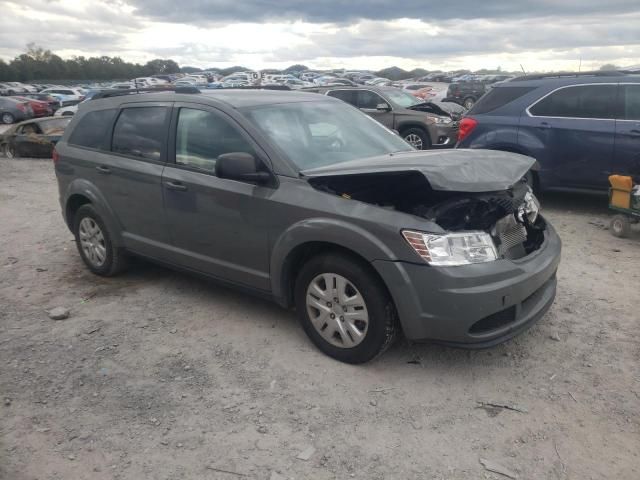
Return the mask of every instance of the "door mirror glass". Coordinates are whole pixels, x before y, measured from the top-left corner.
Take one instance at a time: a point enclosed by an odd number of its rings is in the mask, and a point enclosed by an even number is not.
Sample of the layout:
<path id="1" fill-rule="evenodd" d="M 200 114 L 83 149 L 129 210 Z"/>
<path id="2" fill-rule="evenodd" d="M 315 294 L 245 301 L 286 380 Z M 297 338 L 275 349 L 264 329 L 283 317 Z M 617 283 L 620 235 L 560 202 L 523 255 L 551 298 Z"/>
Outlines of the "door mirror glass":
<path id="1" fill-rule="evenodd" d="M 386 103 L 379 103 L 376 105 L 376 109 L 379 111 L 387 111 L 391 110 L 390 106 Z"/>
<path id="2" fill-rule="evenodd" d="M 215 172 L 217 177 L 228 179 L 248 182 L 265 183 L 270 180 L 270 175 L 266 172 L 258 170 L 258 162 L 254 156 L 245 152 L 230 152 L 218 156 L 215 165 Z"/>

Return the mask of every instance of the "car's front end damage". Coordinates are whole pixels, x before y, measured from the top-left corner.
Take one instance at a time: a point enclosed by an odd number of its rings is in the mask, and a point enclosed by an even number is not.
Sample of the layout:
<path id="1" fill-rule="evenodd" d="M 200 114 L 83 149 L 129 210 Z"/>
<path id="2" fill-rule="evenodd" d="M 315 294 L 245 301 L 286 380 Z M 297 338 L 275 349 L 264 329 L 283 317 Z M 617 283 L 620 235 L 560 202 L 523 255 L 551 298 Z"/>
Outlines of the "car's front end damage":
<path id="1" fill-rule="evenodd" d="M 431 340 L 456 345 L 483 347 L 490 346 L 512 337 L 537 321 L 554 302 L 556 287 L 556 271 L 560 260 L 561 242 L 552 226 L 540 215 L 540 206 L 530 187 L 521 179 L 535 163 L 531 158 L 503 152 L 484 151 L 466 152 L 461 155 L 451 152 L 415 152 L 394 154 L 383 158 L 360 160 L 302 172 L 315 188 L 347 198 L 410 214 L 425 220 L 424 228 L 406 228 L 397 233 L 404 239 L 403 246 L 414 253 L 399 260 L 377 259 L 371 262 L 385 282 L 393 298 L 406 336 L 413 340 Z"/>

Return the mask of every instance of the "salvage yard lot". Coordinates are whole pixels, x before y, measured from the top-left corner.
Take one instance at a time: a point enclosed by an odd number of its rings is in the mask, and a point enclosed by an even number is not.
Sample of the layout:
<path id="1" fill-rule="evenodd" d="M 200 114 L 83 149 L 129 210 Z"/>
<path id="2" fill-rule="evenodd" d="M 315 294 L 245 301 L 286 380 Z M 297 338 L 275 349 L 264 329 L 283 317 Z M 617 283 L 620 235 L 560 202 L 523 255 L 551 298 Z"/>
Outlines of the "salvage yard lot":
<path id="1" fill-rule="evenodd" d="M 362 366 L 343 365 L 318 352 L 309 342 L 290 311 L 200 279 L 140 261 L 119 278 L 94 277 L 83 265 L 61 217 L 51 161 L 1 158 L 0 163 L 0 479 L 267 479 L 271 478 L 450 479 L 507 478 L 487 470 L 485 459 L 521 479 L 640 479 L 640 342 L 639 337 L 640 233 L 629 239 L 615 239 L 605 228 L 610 217 L 604 197 L 543 195 L 543 210 L 564 241 L 556 304 L 539 324 L 507 344 L 483 351 L 467 351 L 431 345 L 409 345 L 402 339 L 378 360 Z M 70 307 L 70 318 L 52 321 L 45 312 L 56 306 Z"/>

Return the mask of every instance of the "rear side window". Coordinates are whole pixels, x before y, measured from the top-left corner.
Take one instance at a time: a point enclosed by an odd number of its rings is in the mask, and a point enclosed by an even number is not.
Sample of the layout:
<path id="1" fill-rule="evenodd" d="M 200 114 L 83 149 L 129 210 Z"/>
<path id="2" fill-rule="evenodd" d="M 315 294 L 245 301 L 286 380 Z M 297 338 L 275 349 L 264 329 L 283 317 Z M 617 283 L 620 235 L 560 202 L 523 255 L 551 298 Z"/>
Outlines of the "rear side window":
<path id="1" fill-rule="evenodd" d="M 491 112 L 521 97 L 535 89 L 535 87 L 495 87 L 485 94 L 472 108 L 469 113 L 472 114 L 482 114 Z"/>
<path id="2" fill-rule="evenodd" d="M 357 96 L 357 104 L 358 108 L 365 109 L 376 109 L 378 105 L 383 103 L 386 104 L 387 102 L 379 95 L 371 91 L 365 90 L 356 90 Z"/>
<path id="3" fill-rule="evenodd" d="M 81 118 L 71 133 L 68 143 L 72 145 L 101 150 L 109 150 L 109 144 L 110 128 L 117 112 L 115 109 L 102 110 L 89 112 Z"/>
<path id="4" fill-rule="evenodd" d="M 161 160 L 164 141 L 166 134 L 165 128 L 167 116 L 167 107 L 133 107 L 122 110 L 114 129 L 112 147 L 113 152 L 130 156 L 157 161 Z"/>
<path id="5" fill-rule="evenodd" d="M 640 85 L 621 85 L 622 112 L 621 119 L 626 120 L 640 120 Z"/>
<path id="6" fill-rule="evenodd" d="M 333 97 L 337 98 L 355 106 L 357 102 L 356 98 L 355 91 L 351 90 L 336 90 L 332 91 L 329 91 L 327 95 Z"/>
<path id="7" fill-rule="evenodd" d="M 553 92 L 529 108 L 530 115 L 536 116 L 563 117 L 580 118 L 607 119 L 614 118 L 614 107 L 616 95 L 616 85 L 602 85 L 595 84 L 589 85 L 567 87 Z"/>

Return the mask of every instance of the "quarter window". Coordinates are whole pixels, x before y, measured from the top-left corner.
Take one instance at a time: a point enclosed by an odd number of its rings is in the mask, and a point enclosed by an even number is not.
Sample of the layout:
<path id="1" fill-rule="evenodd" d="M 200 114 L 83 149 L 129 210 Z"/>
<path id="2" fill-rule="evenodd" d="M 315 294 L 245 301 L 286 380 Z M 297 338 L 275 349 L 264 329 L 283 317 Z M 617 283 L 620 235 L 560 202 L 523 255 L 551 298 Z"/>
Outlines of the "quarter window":
<path id="1" fill-rule="evenodd" d="M 113 152 L 140 158 L 160 161 L 162 149 L 165 137 L 165 130 L 167 111 L 167 107 L 134 107 L 124 109 L 119 116 L 114 129 L 112 148 Z"/>
<path id="2" fill-rule="evenodd" d="M 210 172 L 214 172 L 217 157 L 225 153 L 238 152 L 250 153 L 255 156 L 255 151 L 248 142 L 232 124 L 218 114 L 212 112 L 181 107 L 178 118 L 176 140 L 176 163 Z"/>
<path id="3" fill-rule="evenodd" d="M 592 84 L 594 85 L 575 86 L 563 88 L 552 93 L 538 102 L 529 109 L 531 115 L 538 116 L 606 119 L 614 118 L 614 106 L 616 94 L 616 85 L 602 85 Z"/>
<path id="4" fill-rule="evenodd" d="M 625 120 L 640 120 L 640 85 L 621 85 L 621 96 L 623 103 L 621 118 Z"/>
<path id="5" fill-rule="evenodd" d="M 73 130 L 68 141 L 69 144 L 88 148 L 102 150 L 109 150 L 109 136 L 112 123 L 117 111 L 116 109 L 108 109 L 88 112 L 81 118 Z"/>

